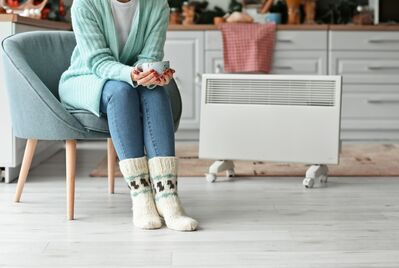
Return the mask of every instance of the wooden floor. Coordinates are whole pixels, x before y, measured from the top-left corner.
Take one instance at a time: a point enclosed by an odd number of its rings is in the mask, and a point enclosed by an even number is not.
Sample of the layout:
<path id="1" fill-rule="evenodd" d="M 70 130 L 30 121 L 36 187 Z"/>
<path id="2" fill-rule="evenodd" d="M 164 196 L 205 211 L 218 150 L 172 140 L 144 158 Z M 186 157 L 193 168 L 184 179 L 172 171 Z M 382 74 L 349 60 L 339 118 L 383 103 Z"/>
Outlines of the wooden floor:
<path id="1" fill-rule="evenodd" d="M 48 161 L 32 171 L 19 204 L 11 203 L 16 184 L 0 184 L 0 267 L 221 267 L 314 267 L 320 268 L 355 267 L 399 267 L 399 178 L 331 178 L 327 187 L 309 190 L 304 189 L 301 184 L 302 178 L 261 178 L 237 179 L 209 184 L 202 178 L 182 178 L 180 182 L 180 195 L 188 213 L 200 221 L 199 232 L 182 233 L 165 229 L 147 231 L 134 228 L 131 221 L 130 199 L 127 188 L 121 178 L 117 180 L 116 195 L 107 195 L 106 178 L 88 178 L 88 174 L 106 152 L 98 150 L 80 150 L 78 156 L 78 169 L 76 205 L 76 221 L 66 222 L 66 212 L 64 173 L 64 153 L 60 152 Z"/>

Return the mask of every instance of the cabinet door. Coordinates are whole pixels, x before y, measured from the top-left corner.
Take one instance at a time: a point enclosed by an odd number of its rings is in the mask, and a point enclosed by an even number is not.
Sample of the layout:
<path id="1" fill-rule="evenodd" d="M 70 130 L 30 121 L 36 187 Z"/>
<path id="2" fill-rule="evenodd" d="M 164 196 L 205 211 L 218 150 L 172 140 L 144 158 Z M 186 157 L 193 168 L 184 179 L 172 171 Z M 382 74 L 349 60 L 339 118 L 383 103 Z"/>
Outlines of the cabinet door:
<path id="1" fill-rule="evenodd" d="M 334 75 L 343 75 L 343 81 L 344 85 L 348 84 L 399 84 L 399 52 L 375 51 L 332 51 L 330 55 L 330 72 Z M 376 85 L 375 89 L 377 92 L 380 86 Z"/>
<path id="2" fill-rule="evenodd" d="M 180 125 L 180 129 L 199 129 L 201 78 L 203 71 L 204 45 L 204 32 L 184 31 L 186 32 L 168 32 L 165 47 L 165 60 L 169 60 L 172 68 L 176 70 L 175 79 L 181 93 L 183 105 L 183 112 Z"/>
<path id="3" fill-rule="evenodd" d="M 305 51 L 275 51 L 274 56 L 272 69 L 271 74 L 284 74 L 307 75 L 323 75 L 327 74 L 327 51 L 311 51 L 313 52 Z"/>
<path id="4" fill-rule="evenodd" d="M 291 74 L 322 75 L 327 74 L 327 52 L 323 51 L 305 52 L 307 51 L 275 51 L 272 69 L 271 74 Z M 208 51 L 206 54 L 206 73 L 223 73 L 223 53 L 220 51 Z"/>
<path id="5" fill-rule="evenodd" d="M 330 31 L 329 36 L 329 42 L 331 50 L 348 50 L 357 51 L 361 50 L 370 51 L 399 51 L 399 32 L 395 31 L 383 32 L 385 31 L 361 31 L 363 32 L 355 31 Z"/>

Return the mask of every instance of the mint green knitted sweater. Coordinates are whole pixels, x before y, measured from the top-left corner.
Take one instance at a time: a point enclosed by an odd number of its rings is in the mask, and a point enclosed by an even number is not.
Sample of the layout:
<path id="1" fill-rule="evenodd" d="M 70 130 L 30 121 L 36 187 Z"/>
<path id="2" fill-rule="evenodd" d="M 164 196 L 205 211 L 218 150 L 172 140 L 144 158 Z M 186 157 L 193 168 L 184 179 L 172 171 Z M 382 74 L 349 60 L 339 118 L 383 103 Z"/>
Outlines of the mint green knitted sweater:
<path id="1" fill-rule="evenodd" d="M 72 18 L 72 24 L 77 42 L 77 45 L 73 52 L 70 66 L 61 77 L 59 87 L 59 93 L 61 101 L 66 108 L 85 109 L 99 116 L 101 94 L 104 83 L 108 80 L 117 80 L 126 82 L 132 85 L 131 74 L 133 67 L 138 63 L 163 60 L 164 52 L 163 52 L 168 24 L 169 10 L 167 0 L 139 0 L 139 8 L 137 15 L 133 21 L 131 30 L 124 48 L 119 52 L 118 40 L 109 0 L 74 0 L 71 10 Z"/>

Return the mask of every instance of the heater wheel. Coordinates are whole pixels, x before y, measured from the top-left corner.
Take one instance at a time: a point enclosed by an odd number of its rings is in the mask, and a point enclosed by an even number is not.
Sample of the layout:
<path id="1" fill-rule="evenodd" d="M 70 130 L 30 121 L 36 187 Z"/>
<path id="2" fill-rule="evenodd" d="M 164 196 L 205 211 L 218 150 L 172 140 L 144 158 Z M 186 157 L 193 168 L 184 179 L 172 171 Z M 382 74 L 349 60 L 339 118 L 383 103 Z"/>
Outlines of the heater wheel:
<path id="1" fill-rule="evenodd" d="M 235 172 L 234 169 L 229 169 L 227 170 L 226 171 L 226 177 L 230 178 L 235 176 Z"/>
<path id="2" fill-rule="evenodd" d="M 313 165 L 307 170 L 305 179 L 303 181 L 303 185 L 307 188 L 313 188 L 316 180 L 317 180 L 321 183 L 319 184 L 323 184 L 327 183 L 328 179 L 328 167 L 325 165 Z"/>
<path id="3" fill-rule="evenodd" d="M 307 188 L 313 188 L 314 184 L 314 179 L 312 178 L 305 178 L 303 181 L 303 185 Z"/>
<path id="4" fill-rule="evenodd" d="M 215 161 L 210 167 L 208 173 L 204 174 L 206 175 L 206 180 L 211 183 L 216 181 L 217 177 L 216 173 L 217 174 L 224 171 L 226 172 L 226 177 L 230 178 L 231 177 L 235 176 L 234 167 L 235 167 L 233 161 L 229 160 L 217 160 L 219 161 Z"/>
<path id="5" fill-rule="evenodd" d="M 206 176 L 206 180 L 211 183 L 215 182 L 217 178 L 216 174 L 210 173 L 205 174 Z"/>

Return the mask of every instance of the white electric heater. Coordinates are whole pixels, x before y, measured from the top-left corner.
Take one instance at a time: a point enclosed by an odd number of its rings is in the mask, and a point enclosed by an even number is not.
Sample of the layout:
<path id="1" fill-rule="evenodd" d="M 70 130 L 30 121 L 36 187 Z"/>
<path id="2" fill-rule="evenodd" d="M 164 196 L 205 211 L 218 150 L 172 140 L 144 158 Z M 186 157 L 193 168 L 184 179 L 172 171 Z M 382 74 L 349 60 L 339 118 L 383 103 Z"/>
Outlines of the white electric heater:
<path id="1" fill-rule="evenodd" d="M 341 90 L 342 80 L 341 76 L 276 75 L 234 74 L 204 74 L 202 88 L 200 134 L 199 158 L 218 160 L 210 168 L 206 178 L 211 182 L 215 181 L 217 172 L 226 171 L 227 176 L 234 176 L 234 165 L 233 160 L 245 160 L 304 163 L 312 165 L 308 170 L 303 184 L 307 187 L 312 188 L 317 178 L 323 183 L 327 182 L 327 164 L 338 164 L 340 148 L 340 132 Z"/>

